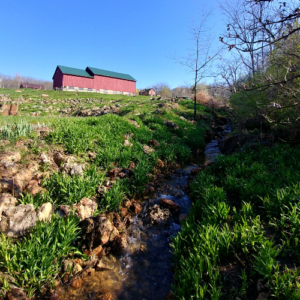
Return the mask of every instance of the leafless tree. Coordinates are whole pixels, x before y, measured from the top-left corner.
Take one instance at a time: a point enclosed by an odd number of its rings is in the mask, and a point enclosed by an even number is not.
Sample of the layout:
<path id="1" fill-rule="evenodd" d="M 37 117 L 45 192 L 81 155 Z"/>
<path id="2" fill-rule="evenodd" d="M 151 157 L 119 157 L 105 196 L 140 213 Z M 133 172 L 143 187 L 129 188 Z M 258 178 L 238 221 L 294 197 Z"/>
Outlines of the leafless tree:
<path id="1" fill-rule="evenodd" d="M 23 82 L 31 83 L 35 84 L 39 84 L 44 85 L 47 90 L 49 90 L 53 88 L 53 84 L 52 81 L 50 81 L 39 79 L 34 78 L 27 76 L 22 76 L 18 73 L 14 76 L 0 74 L 0 78 L 2 81 L 1 85 L 3 89 L 4 88 L 8 88 L 15 89 L 20 87 L 20 83 Z"/>
<path id="2" fill-rule="evenodd" d="M 164 90 L 166 95 L 166 91 L 171 91 L 171 88 L 169 84 L 164 82 L 160 82 L 158 83 L 157 83 L 153 85 L 152 86 L 153 90 L 154 89 L 156 93 L 156 95 L 161 95 Z M 168 95 L 166 96 L 169 96 L 169 94 L 167 93 Z"/>
<path id="3" fill-rule="evenodd" d="M 196 112 L 197 104 L 196 106 L 197 94 L 197 87 L 201 81 L 205 78 L 217 76 L 212 71 L 211 67 L 213 62 L 218 58 L 222 50 L 222 47 L 213 50 L 213 40 L 211 34 L 211 30 L 207 26 L 207 21 L 212 13 L 212 8 L 208 11 L 202 11 L 199 23 L 195 22 L 192 28 L 191 32 L 193 44 L 193 48 L 189 52 L 188 57 L 178 58 L 173 58 L 176 62 L 188 68 L 194 77 L 192 87 L 192 92 L 194 96 L 194 118 L 196 121 Z"/>

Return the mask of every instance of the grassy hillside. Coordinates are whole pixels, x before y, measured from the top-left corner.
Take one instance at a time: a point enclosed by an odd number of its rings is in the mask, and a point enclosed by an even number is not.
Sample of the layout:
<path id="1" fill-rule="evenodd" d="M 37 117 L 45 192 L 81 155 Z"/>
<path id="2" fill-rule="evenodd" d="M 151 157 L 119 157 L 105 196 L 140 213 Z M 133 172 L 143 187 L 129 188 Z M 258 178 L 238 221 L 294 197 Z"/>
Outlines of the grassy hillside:
<path id="1" fill-rule="evenodd" d="M 193 111 L 190 101 L 182 101 L 175 103 L 163 100 L 150 100 L 150 97 L 141 96 L 133 97 L 118 95 L 109 95 L 47 91 L 48 97 L 44 99 L 41 95 L 44 91 L 23 90 L 20 94 L 14 90 L 0 89 L 0 93 L 15 101 L 21 96 L 20 116 L 0 117 L 0 135 L 1 139 L 0 154 L 12 151 L 20 151 L 21 159 L 18 165 L 19 171 L 31 162 L 38 162 L 40 174 L 47 174 L 40 184 L 44 192 L 33 195 L 26 189 L 18 199 L 19 204 L 33 204 L 36 210 L 42 203 L 51 202 L 56 209 L 61 205 L 72 205 L 85 197 L 96 199 L 98 206 L 95 215 L 111 211 L 118 211 L 121 203 L 125 198 L 140 197 L 145 194 L 146 184 L 154 180 L 160 172 L 167 174 L 179 163 L 188 162 L 194 152 L 205 149 L 204 134 L 212 119 L 209 109 L 198 104 L 199 118 L 197 122 L 192 121 Z M 0 243 L 0 260 L 3 271 L 13 275 L 15 284 L 25 289 L 30 296 L 50 286 L 59 269 L 62 261 L 68 253 L 76 253 L 77 257 L 84 257 L 71 243 L 79 234 L 78 221 L 74 216 L 63 219 L 54 216 L 51 223 L 40 222 L 33 230 L 31 234 L 18 241 L 2 236 Z M 77 162 L 86 165 L 82 176 L 72 176 L 62 173 L 52 163 L 41 163 L 41 154 L 50 157 L 58 151 L 67 157 L 73 157 Z M 100 108 L 105 106 L 109 107 L 110 112 L 103 115 L 88 117 L 74 117 L 78 111 L 91 110 L 96 107 Z M 108 172 L 117 167 L 130 171 L 131 176 L 121 180 L 112 180 L 107 177 Z M 2 291 L 4 295 L 9 288 L 6 277 L 2 281 Z M 104 186 L 105 179 L 111 181 L 112 186 L 106 190 Z M 62 114 L 61 110 L 72 107 L 71 112 Z M 99 199 L 99 187 L 104 191 Z M 40 116 L 33 116 L 37 111 L 41 111 Z"/>

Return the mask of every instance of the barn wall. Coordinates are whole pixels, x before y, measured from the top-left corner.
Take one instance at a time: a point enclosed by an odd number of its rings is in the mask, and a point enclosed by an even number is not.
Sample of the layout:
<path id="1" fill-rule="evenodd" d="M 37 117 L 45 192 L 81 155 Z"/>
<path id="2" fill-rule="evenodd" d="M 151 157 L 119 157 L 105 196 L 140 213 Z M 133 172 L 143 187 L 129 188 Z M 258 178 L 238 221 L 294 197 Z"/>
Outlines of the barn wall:
<path id="1" fill-rule="evenodd" d="M 114 78 L 102 76 L 94 75 L 94 88 L 96 89 L 100 89 L 123 92 L 134 93 L 136 92 L 136 82 L 132 81 Z"/>
<path id="2" fill-rule="evenodd" d="M 54 90 L 57 86 L 57 88 L 61 88 L 63 85 L 63 75 L 60 69 L 58 68 L 57 68 L 53 78 L 53 88 Z"/>
<path id="3" fill-rule="evenodd" d="M 69 86 L 76 87 L 89 88 L 93 89 L 94 83 L 94 79 L 92 78 L 83 77 L 71 75 L 64 74 L 63 77 L 63 86 Z"/>

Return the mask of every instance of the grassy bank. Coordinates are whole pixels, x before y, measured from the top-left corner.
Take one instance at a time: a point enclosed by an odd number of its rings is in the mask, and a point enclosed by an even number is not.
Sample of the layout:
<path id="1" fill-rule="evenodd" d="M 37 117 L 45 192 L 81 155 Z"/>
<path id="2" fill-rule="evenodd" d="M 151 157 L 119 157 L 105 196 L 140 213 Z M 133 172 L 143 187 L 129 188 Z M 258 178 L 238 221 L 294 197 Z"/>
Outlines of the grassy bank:
<path id="1" fill-rule="evenodd" d="M 190 187 L 194 204 L 187 220 L 182 227 L 182 232 L 173 240 L 173 249 L 176 265 L 174 292 L 177 299 L 255 299 L 267 297 L 271 299 L 300 299 L 299 273 L 298 269 L 300 261 L 299 241 L 300 235 L 300 193 L 299 184 L 300 176 L 299 169 L 300 147 L 292 148 L 286 145 L 278 145 L 272 148 L 262 148 L 252 152 L 246 152 L 225 157 L 221 156 L 213 165 L 200 173 Z"/>
<path id="2" fill-rule="evenodd" d="M 26 192 L 18 199 L 21 204 L 33 204 L 35 208 L 49 201 L 57 208 L 62 204 L 73 205 L 84 197 L 97 197 L 97 188 L 103 184 L 107 171 L 115 167 L 126 168 L 131 164 L 135 165 L 131 178 L 116 181 L 111 189 L 104 193 L 101 198 L 96 198 L 98 206 L 95 215 L 110 211 L 118 211 L 120 204 L 125 197 L 140 196 L 145 192 L 145 184 L 153 179 L 158 167 L 158 160 L 161 160 L 166 168 L 174 164 L 187 162 L 191 157 L 192 153 L 204 148 L 204 133 L 210 123 L 201 119 L 202 114 L 208 121 L 212 116 L 207 108 L 198 104 L 199 121 L 195 123 L 191 122 L 194 110 L 188 101 L 182 101 L 176 106 L 163 108 L 160 113 L 156 113 L 159 104 L 167 101 L 151 100 L 147 97 L 132 97 L 117 95 L 89 95 L 85 97 L 99 97 L 91 102 L 87 99 L 85 108 L 93 108 L 100 97 L 104 100 L 96 106 L 108 105 L 112 101 L 118 101 L 121 111 L 119 115 L 109 114 L 97 117 L 58 117 L 52 112 L 44 111 L 43 116 L 36 117 L 28 116 L 0 117 L 1 139 L 10 142 L 2 144 L 0 153 L 11 151 L 20 151 L 22 158 L 20 164 L 25 166 L 31 161 L 38 161 L 41 153 L 51 156 L 57 149 L 66 155 L 75 157 L 77 161 L 86 165 L 83 176 L 70 176 L 53 169 L 45 164 L 40 166 L 39 172 L 49 172 L 50 176 L 44 179 L 42 183 L 45 193 L 34 196 Z M 70 254 L 82 257 L 78 249 L 74 248 L 73 242 L 79 234 L 78 219 L 74 216 L 62 219 L 54 215 L 51 223 L 40 222 L 29 235 L 18 240 L 9 239 L 2 235 L 0 243 L 1 278 L 3 296 L 9 289 L 9 283 L 22 288 L 30 296 L 50 288 L 61 265 L 62 260 Z M 39 91 L 23 91 L 22 97 L 28 99 L 27 104 L 21 104 L 21 114 L 30 114 L 38 101 L 45 101 L 40 98 Z M 68 104 L 68 97 L 74 99 L 78 95 L 65 93 L 50 91 L 46 92 L 52 100 L 56 97 L 58 110 L 64 107 Z M 39 136 L 35 130 L 38 126 L 52 129 L 46 136 Z M 152 140 L 156 140 L 160 146 L 153 147 L 153 152 L 148 152 L 143 148 Z M 16 98 L 20 93 L 0 90 L 0 93 L 9 94 L 12 99 Z M 176 128 L 167 127 L 166 120 L 177 124 Z M 123 145 L 126 138 L 132 146 Z M 93 153 L 93 159 L 88 154 Z"/>

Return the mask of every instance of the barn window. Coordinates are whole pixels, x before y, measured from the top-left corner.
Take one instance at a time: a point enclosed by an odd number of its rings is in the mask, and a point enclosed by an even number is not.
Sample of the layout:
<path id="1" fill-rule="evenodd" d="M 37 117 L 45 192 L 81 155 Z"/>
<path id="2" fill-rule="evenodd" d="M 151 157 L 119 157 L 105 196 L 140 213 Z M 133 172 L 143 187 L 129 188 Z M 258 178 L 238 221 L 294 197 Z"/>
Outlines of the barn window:
<path id="1" fill-rule="evenodd" d="M 113 91 L 113 94 L 117 94 L 117 92 L 115 91 Z"/>
<path id="2" fill-rule="evenodd" d="M 74 87 L 73 86 L 69 86 L 69 89 L 74 89 Z"/>
<path id="3" fill-rule="evenodd" d="M 103 93 L 107 93 L 107 90 L 103 90 Z"/>
<path id="4" fill-rule="evenodd" d="M 79 87 L 79 90 L 83 90 L 83 88 L 81 87 Z"/>
<path id="5" fill-rule="evenodd" d="M 120 92 L 121 96 L 123 93 L 124 92 Z"/>
<path id="6" fill-rule="evenodd" d="M 92 89 L 90 88 L 88 88 L 88 91 L 92 91 Z"/>

